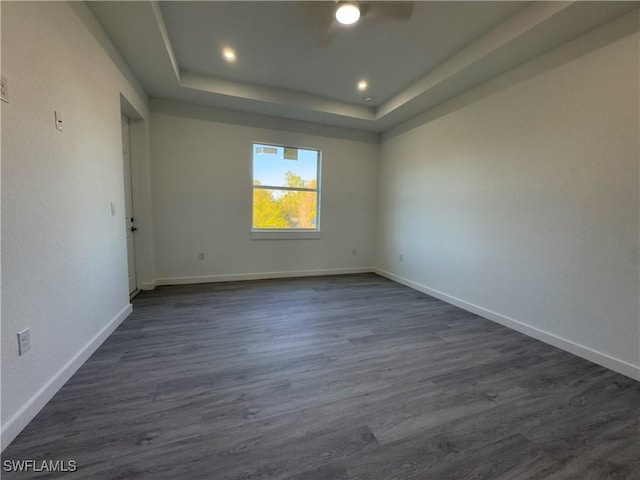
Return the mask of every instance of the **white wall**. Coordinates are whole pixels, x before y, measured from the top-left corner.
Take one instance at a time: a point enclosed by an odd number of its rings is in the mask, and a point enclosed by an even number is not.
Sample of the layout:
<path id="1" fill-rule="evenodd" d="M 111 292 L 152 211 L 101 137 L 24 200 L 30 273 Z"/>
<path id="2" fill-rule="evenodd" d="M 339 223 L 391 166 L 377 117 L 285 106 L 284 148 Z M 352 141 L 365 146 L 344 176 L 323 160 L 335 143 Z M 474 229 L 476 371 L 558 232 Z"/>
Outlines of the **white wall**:
<path id="1" fill-rule="evenodd" d="M 378 268 L 389 276 L 639 379 L 640 332 L 639 291 L 639 45 L 637 32 L 529 78 L 425 120 L 424 124 L 397 129 L 383 136 L 379 176 Z"/>
<path id="2" fill-rule="evenodd" d="M 152 173 L 157 272 L 159 283 L 171 283 L 264 277 L 291 272 L 302 274 L 356 271 L 372 268 L 377 170 L 378 136 L 259 116 L 235 113 L 171 102 L 152 100 L 151 129 Z M 252 145 L 254 141 L 320 149 L 322 153 L 321 239 L 289 240 L 254 240 L 250 235 L 252 209 Z M 198 260 L 198 252 L 205 252 L 205 261 Z"/>
<path id="3" fill-rule="evenodd" d="M 104 38 L 95 37 L 98 27 L 84 4 L 2 2 L 2 74 L 8 78 L 10 103 L 2 105 L 2 369 L 2 443 L 3 449 L 131 309 L 128 298 L 120 119 L 120 98 L 121 92 L 143 117 L 147 116 L 147 98 L 137 85 L 133 85 L 114 62 L 114 53 L 103 48 Z M 30 327 L 32 350 L 19 358 L 16 332 Z M 54 127 L 54 109 L 62 113 L 64 132 L 58 132 Z M 110 202 L 115 203 L 117 215 L 111 217 Z"/>

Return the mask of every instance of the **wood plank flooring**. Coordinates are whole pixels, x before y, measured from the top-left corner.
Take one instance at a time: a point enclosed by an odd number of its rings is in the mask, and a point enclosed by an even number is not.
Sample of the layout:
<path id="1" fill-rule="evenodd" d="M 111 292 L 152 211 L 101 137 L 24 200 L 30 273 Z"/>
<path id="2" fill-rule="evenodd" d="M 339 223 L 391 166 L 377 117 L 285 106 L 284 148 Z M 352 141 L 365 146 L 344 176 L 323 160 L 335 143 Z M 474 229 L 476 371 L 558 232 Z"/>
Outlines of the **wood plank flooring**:
<path id="1" fill-rule="evenodd" d="M 52 478 L 79 479 L 345 480 L 460 479 L 520 480 L 533 479 L 640 479 L 640 383 L 376 275 L 358 275 L 166 287 L 137 295 L 133 312 L 5 451 L 1 459 L 76 460 L 78 471 L 64 474 L 5 473 L 3 479 Z"/>

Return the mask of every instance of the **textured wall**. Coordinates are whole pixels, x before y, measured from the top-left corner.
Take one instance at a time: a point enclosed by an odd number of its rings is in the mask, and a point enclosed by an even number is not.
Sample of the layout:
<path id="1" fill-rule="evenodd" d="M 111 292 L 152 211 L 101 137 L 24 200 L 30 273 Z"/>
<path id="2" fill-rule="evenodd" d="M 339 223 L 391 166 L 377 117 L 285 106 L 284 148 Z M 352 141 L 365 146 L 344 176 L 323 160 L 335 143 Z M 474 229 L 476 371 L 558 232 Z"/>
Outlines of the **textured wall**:
<path id="1" fill-rule="evenodd" d="M 24 3 L 2 2 L 2 73 L 9 79 L 10 103 L 2 106 L 2 426 L 19 424 L 34 401 L 44 398 L 39 394 L 90 341 L 129 305 L 127 282 L 120 116 L 120 93 L 124 94 L 138 111 L 146 115 L 148 99 L 129 83 L 78 15 L 80 11 L 66 3 Z M 32 351 L 19 357 L 15 333 L 27 327 L 31 329 Z M 54 109 L 62 113 L 64 132 L 58 132 L 54 127 Z M 110 202 L 115 203 L 117 215 L 111 217 Z"/>
<path id="2" fill-rule="evenodd" d="M 382 143 L 379 177 L 378 267 L 399 277 L 595 351 L 637 371 L 639 363 L 639 155 L 639 49 L 637 33 L 580 56 L 536 76 L 474 101 L 408 131 L 386 135 Z"/>
<path id="3" fill-rule="evenodd" d="M 159 280 L 170 278 L 189 279 L 285 272 L 307 272 L 371 267 L 373 260 L 373 243 L 377 173 L 377 140 L 366 142 L 268 128 L 270 120 L 264 116 L 261 127 L 227 123 L 219 120 L 215 110 L 162 102 L 152 102 L 151 131 L 152 173 L 157 270 Z M 252 142 L 262 142 L 320 149 L 322 154 L 321 238 L 300 240 L 257 240 L 250 237 L 252 206 Z M 205 261 L 198 260 L 198 252 L 205 252 Z"/>

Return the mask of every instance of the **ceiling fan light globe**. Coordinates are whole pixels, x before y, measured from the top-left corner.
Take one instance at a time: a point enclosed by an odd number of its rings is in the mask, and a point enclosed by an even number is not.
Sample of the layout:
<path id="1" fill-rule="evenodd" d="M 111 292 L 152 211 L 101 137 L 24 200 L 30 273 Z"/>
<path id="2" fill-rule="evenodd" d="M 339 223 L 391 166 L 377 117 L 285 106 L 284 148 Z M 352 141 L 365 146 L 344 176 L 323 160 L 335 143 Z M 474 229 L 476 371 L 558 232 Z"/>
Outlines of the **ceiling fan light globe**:
<path id="1" fill-rule="evenodd" d="M 338 22 L 344 25 L 350 25 L 355 23 L 359 20 L 360 16 L 360 10 L 357 4 L 350 2 L 346 2 L 338 5 L 338 6 L 335 12 L 335 17 Z"/>

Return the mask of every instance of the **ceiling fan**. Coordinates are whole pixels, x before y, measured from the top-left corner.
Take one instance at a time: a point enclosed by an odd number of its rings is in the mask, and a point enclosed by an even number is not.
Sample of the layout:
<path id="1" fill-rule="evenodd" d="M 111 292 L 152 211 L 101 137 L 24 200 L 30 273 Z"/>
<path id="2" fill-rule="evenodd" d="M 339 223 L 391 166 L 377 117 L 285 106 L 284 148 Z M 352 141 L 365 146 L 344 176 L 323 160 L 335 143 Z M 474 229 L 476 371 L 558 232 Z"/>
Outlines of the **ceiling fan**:
<path id="1" fill-rule="evenodd" d="M 330 44 L 334 36 L 341 28 L 345 28 L 360 21 L 407 21 L 411 18 L 414 8 L 414 1 L 366 1 L 362 2 L 350 1 L 305 1 L 296 3 L 301 9 L 304 25 L 316 46 L 325 47 Z"/>

